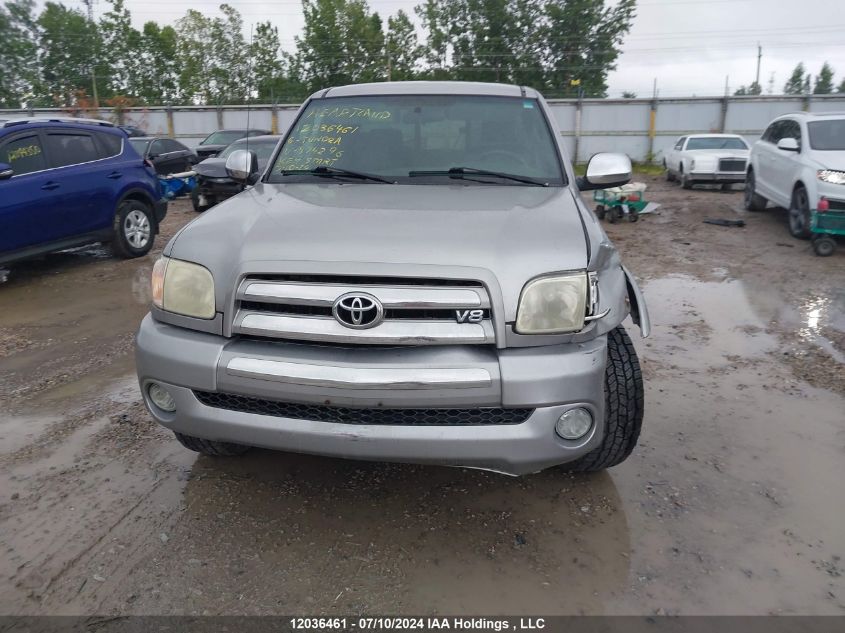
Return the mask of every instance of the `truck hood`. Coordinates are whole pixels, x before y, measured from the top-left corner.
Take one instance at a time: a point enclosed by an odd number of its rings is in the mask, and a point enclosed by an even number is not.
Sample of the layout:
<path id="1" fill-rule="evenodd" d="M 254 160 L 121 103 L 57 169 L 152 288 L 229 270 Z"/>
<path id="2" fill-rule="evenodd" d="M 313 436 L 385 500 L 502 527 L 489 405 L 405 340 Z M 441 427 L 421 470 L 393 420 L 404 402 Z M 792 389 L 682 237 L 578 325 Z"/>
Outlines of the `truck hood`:
<path id="1" fill-rule="evenodd" d="M 494 293 L 500 288 L 508 321 L 513 319 L 521 289 L 529 279 L 546 273 L 587 268 L 588 257 L 585 233 L 574 195 L 568 187 L 346 184 L 330 183 L 260 184 L 220 204 L 193 221 L 169 243 L 164 254 L 207 266 L 215 279 L 218 307 L 226 306 L 241 274 L 272 273 L 349 274 L 483 279 Z"/>
<path id="2" fill-rule="evenodd" d="M 194 170 L 198 175 L 209 178 L 229 178 L 226 169 L 226 165 L 227 159 L 217 156 L 203 160 L 194 166 Z M 268 161 L 268 158 L 258 158 L 258 170 L 262 172 Z"/>
<path id="3" fill-rule="evenodd" d="M 195 152 L 199 156 L 208 156 L 215 155 L 219 153 L 229 145 L 226 144 L 202 144 L 195 147 Z"/>
<path id="4" fill-rule="evenodd" d="M 212 157 L 204 160 L 194 166 L 194 171 L 199 175 L 212 178 L 227 178 L 227 173 L 225 167 L 226 159 L 217 157 Z"/>

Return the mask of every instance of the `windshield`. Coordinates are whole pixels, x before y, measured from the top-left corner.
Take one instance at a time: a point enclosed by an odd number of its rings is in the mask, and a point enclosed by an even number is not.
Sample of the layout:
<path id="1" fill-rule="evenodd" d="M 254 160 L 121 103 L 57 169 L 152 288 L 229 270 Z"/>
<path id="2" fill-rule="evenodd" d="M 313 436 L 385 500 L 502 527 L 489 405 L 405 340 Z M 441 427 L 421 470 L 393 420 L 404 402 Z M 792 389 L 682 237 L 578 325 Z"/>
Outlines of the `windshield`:
<path id="1" fill-rule="evenodd" d="M 199 144 L 204 145 L 228 145 L 234 141 L 242 138 L 246 135 L 246 131 L 217 131 L 210 135 Z"/>
<path id="2" fill-rule="evenodd" d="M 811 149 L 823 151 L 840 151 L 845 150 L 845 119 L 834 119 L 830 120 L 808 122 L 808 130 Z"/>
<path id="3" fill-rule="evenodd" d="M 537 100 L 512 97 L 408 95 L 339 97 L 311 101 L 292 129 L 271 171 L 270 182 L 287 182 L 298 179 L 314 179 L 310 174 L 285 174 L 291 171 L 308 171 L 319 167 L 360 172 L 402 183 L 425 184 L 454 184 L 456 174 L 443 173 L 455 168 L 467 168 L 521 176 L 559 186 L 564 182 L 554 137 Z M 462 184 L 526 185 L 514 180 L 476 173 L 462 176 Z"/>
<path id="4" fill-rule="evenodd" d="M 147 146 L 149 142 L 148 140 L 129 139 L 129 142 L 139 155 L 144 156 L 146 151 Z"/>
<path id="5" fill-rule="evenodd" d="M 226 148 L 219 154 L 218 158 L 227 158 L 233 152 L 237 150 L 247 150 L 254 151 L 259 161 L 268 161 L 278 142 L 278 139 L 261 141 L 241 139 L 233 143 Z"/>
<path id="6" fill-rule="evenodd" d="M 700 138 L 690 138 L 685 149 L 690 150 L 707 150 L 730 149 L 746 150 L 748 147 L 742 139 L 733 137 L 704 137 Z"/>

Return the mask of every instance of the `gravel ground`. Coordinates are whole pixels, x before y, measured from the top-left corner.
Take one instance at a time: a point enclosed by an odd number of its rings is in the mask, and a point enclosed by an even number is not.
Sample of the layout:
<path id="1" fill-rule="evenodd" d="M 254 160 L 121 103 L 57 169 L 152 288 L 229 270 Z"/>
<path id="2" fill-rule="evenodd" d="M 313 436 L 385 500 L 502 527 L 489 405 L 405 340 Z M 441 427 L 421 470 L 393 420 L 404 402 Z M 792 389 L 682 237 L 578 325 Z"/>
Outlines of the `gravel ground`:
<path id="1" fill-rule="evenodd" d="M 240 459 L 211 459 L 188 452 L 151 421 L 142 407 L 133 375 L 132 336 L 149 303 L 149 272 L 158 252 L 134 261 L 114 260 L 100 247 L 77 249 L 0 272 L 0 614 L 228 614 L 319 613 L 656 614 L 845 614 L 845 488 L 845 248 L 830 258 L 816 258 L 808 243 L 790 238 L 783 209 L 750 215 L 741 210 L 741 192 L 685 191 L 653 177 L 643 177 L 660 209 L 636 222 L 606 226 L 645 290 L 655 328 L 650 339 L 635 338 L 646 376 L 646 417 L 640 445 L 626 463 L 601 475 L 577 476 L 550 471 L 518 479 L 470 470 L 346 461 L 257 450 Z M 158 247 L 194 215 L 185 201 L 172 204 Z M 745 228 L 727 228 L 701 223 L 704 218 L 745 219 Z"/>

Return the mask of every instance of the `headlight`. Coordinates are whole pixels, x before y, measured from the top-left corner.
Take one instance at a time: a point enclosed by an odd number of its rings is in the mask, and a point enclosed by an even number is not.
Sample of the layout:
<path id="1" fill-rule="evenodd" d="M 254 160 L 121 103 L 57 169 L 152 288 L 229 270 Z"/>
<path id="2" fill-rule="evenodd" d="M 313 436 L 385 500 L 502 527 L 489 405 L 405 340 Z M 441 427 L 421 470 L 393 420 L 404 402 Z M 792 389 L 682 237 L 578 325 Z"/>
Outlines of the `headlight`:
<path id="1" fill-rule="evenodd" d="M 587 273 L 582 272 L 572 274 L 537 278 L 527 283 L 522 292 L 519 304 L 515 329 L 520 334 L 554 334 L 578 331 L 584 327 L 588 282 Z"/>
<path id="2" fill-rule="evenodd" d="M 172 258 L 161 257 L 154 266 L 152 276 L 153 304 L 164 310 L 187 316 L 211 320 L 215 314 L 214 282 L 211 273 L 200 265 Z"/>
<path id="3" fill-rule="evenodd" d="M 829 170 L 819 170 L 817 173 L 818 180 L 833 184 L 845 185 L 845 171 Z"/>

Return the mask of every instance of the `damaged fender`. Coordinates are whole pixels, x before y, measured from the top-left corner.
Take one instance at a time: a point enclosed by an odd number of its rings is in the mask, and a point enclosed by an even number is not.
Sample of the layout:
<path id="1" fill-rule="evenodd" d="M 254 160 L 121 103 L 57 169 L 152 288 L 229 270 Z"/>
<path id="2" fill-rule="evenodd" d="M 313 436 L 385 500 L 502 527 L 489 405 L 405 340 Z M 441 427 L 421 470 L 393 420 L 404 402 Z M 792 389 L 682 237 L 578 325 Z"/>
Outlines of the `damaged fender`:
<path id="1" fill-rule="evenodd" d="M 646 338 L 650 335 L 651 326 L 650 319 L 646 303 L 643 295 L 637 284 L 635 279 L 628 269 L 623 264 L 622 268 L 626 278 L 627 293 L 630 305 L 630 313 L 633 321 L 640 329 L 642 338 Z"/>

